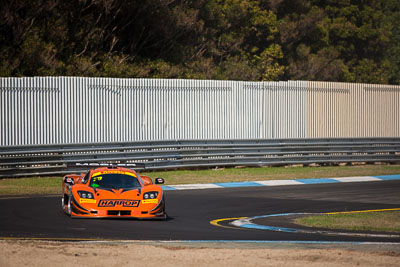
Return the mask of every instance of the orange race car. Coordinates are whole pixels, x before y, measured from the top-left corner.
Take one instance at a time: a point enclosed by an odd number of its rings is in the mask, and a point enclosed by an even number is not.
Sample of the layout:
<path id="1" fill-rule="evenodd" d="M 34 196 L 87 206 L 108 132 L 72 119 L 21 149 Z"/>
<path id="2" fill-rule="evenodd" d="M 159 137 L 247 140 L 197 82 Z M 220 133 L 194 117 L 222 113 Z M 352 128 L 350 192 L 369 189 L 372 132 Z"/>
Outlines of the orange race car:
<path id="1" fill-rule="evenodd" d="M 164 179 L 156 177 L 154 185 L 151 178 L 147 176 L 141 176 L 133 170 L 123 167 L 100 167 L 80 175 L 72 174 L 64 176 L 62 182 L 62 207 L 65 213 L 72 217 L 89 218 L 102 218 L 106 217 L 119 218 L 147 218 L 166 219 L 167 215 L 165 211 L 165 202 L 162 189 L 158 184 L 164 183 Z"/>

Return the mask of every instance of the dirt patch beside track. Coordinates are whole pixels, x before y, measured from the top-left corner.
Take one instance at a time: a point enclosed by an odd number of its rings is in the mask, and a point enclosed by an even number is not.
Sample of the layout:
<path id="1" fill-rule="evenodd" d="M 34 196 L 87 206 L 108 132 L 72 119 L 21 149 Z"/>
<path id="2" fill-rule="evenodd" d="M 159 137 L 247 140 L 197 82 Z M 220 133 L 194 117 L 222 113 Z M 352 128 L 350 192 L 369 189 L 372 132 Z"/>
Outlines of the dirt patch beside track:
<path id="1" fill-rule="evenodd" d="M 243 244 L 231 246 L 210 245 L 204 244 L 191 245 L 146 243 L 118 243 L 114 244 L 35 241 L 0 241 L 0 266 L 113 266 L 222 266 L 322 266 L 396 266 L 400 258 L 400 247 L 397 245 L 392 248 L 378 248 L 374 251 L 361 249 L 354 250 L 350 248 L 319 248 L 307 247 L 303 248 L 296 246 L 289 247 L 249 246 Z"/>

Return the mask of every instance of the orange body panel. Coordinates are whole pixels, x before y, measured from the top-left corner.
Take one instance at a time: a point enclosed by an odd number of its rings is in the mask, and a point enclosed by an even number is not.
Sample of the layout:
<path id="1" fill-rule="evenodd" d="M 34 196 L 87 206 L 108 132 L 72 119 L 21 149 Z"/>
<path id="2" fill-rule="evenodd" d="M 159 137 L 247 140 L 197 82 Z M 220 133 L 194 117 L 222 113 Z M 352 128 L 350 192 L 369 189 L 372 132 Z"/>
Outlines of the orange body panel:
<path id="1" fill-rule="evenodd" d="M 145 185 L 149 185 L 153 183 L 150 177 L 142 175 L 141 177 Z"/>
<path id="2" fill-rule="evenodd" d="M 72 217 L 89 218 L 102 218 L 106 217 L 121 218 L 151 218 L 166 219 L 165 204 L 162 188 L 152 182 L 151 178 L 147 176 L 140 176 L 133 170 L 120 167 L 111 168 L 105 167 L 101 167 L 96 169 L 91 170 L 86 174 L 77 175 L 75 174 L 63 176 L 62 187 L 63 192 L 62 199 L 62 207 L 65 213 Z M 96 183 L 100 181 L 105 175 L 116 174 L 124 176 L 127 179 L 136 179 L 140 183 L 134 188 L 114 188 L 100 187 Z"/>

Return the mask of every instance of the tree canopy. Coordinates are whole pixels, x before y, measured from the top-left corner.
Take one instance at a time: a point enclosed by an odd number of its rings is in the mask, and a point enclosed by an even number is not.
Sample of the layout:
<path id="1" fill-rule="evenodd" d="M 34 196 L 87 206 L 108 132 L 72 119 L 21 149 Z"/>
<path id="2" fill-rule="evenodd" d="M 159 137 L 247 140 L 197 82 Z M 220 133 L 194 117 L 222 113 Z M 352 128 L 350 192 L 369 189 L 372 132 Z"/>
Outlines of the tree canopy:
<path id="1" fill-rule="evenodd" d="M 144 78 L 182 78 L 266 81 L 279 80 L 308 80 L 400 84 L 400 6 L 397 0 L 96 0 L 2 0 L 0 12 L 0 76 L 86 76 Z"/>

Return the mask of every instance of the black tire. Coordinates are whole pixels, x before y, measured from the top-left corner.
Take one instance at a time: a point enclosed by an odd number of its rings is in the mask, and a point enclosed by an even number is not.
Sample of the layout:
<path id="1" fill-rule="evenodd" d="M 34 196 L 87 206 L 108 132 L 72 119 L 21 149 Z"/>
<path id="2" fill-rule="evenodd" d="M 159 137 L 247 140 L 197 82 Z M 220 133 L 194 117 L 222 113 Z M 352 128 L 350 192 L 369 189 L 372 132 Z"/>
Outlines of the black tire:
<path id="1" fill-rule="evenodd" d="M 68 197 L 67 206 L 67 213 L 70 217 L 72 213 L 71 198 L 72 197 Z"/>
<path id="2" fill-rule="evenodd" d="M 62 204 L 62 208 L 65 214 L 68 214 L 66 215 L 71 216 L 71 198 L 66 195 L 64 195 L 61 200 Z"/>

